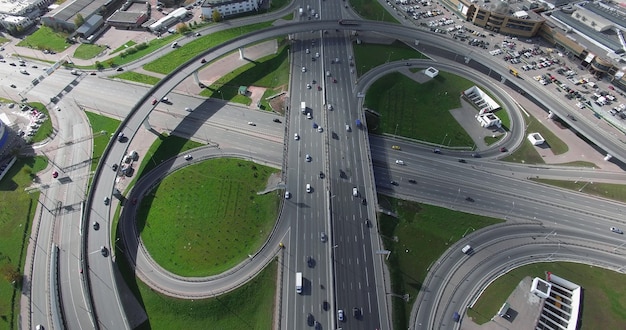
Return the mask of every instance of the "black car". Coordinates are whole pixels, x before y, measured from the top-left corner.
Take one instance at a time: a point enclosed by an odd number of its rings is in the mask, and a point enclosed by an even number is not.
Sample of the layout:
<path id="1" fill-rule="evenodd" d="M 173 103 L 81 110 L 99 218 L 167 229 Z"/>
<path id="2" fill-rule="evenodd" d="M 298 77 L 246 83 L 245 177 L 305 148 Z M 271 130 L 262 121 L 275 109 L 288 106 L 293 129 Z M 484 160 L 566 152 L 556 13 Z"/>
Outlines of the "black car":
<path id="1" fill-rule="evenodd" d="M 323 172 L 321 170 L 319 173 L 319 177 L 320 179 L 324 179 L 325 176 Z"/>
<path id="2" fill-rule="evenodd" d="M 308 313 L 307 319 L 307 323 L 309 326 L 313 326 L 315 321 L 314 318 L 314 316 L 310 313 Z"/>
<path id="3" fill-rule="evenodd" d="M 416 180 L 412 179 L 409 179 L 408 182 L 412 184 L 416 184 L 417 183 Z"/>
<path id="4" fill-rule="evenodd" d="M 329 303 L 327 301 L 323 301 L 322 304 L 322 308 L 324 311 L 328 311 L 329 307 Z"/>
<path id="5" fill-rule="evenodd" d="M 118 169 L 118 164 L 113 164 L 111 167 L 114 172 L 116 172 Z"/>
<path id="6" fill-rule="evenodd" d="M 363 198 L 361 202 L 363 206 L 364 205 L 367 205 L 367 202 L 365 198 Z"/>
<path id="7" fill-rule="evenodd" d="M 277 123 L 281 123 L 281 120 L 277 118 L 275 118 L 274 117 L 273 122 Z"/>
<path id="8" fill-rule="evenodd" d="M 398 182 L 397 182 L 393 180 L 391 180 L 390 183 L 391 185 L 398 186 Z"/>
<path id="9" fill-rule="evenodd" d="M 360 316 L 360 309 L 356 307 L 354 307 L 353 310 L 353 315 L 356 319 L 357 318 Z"/>
<path id="10" fill-rule="evenodd" d="M 466 160 L 464 159 L 458 159 L 458 162 L 461 163 L 466 163 Z"/>
<path id="11" fill-rule="evenodd" d="M 314 261 L 312 257 L 311 256 L 307 256 L 307 259 L 306 259 L 308 267 L 312 268 L 314 265 Z"/>
<path id="12" fill-rule="evenodd" d="M 94 221 L 93 224 L 93 229 L 95 230 L 99 230 L 100 226 L 98 222 Z"/>
<path id="13" fill-rule="evenodd" d="M 123 67 L 119 67 L 115 70 L 119 72 L 124 71 Z"/>
<path id="14" fill-rule="evenodd" d="M 474 199 L 473 198 L 468 196 L 468 197 L 465 198 L 466 201 L 470 202 L 474 202 Z"/>

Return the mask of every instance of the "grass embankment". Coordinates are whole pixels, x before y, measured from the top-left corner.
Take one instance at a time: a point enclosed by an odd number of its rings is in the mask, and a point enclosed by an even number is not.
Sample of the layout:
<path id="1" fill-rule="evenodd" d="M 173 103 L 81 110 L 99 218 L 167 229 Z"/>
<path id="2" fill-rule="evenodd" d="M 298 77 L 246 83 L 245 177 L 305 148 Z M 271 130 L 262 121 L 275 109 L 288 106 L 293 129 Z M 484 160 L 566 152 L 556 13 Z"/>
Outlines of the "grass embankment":
<path id="1" fill-rule="evenodd" d="M 268 89 L 261 100 L 262 109 L 271 109 L 265 97 L 275 95 L 288 89 L 289 67 L 288 48 L 284 40 L 280 39 L 278 53 L 266 56 L 256 61 L 248 63 L 234 70 L 221 78 L 200 93 L 201 96 L 210 97 L 218 97 L 235 102 L 250 105 L 251 99 L 247 96 L 237 94 L 239 86 L 251 86 L 264 87 Z"/>
<path id="2" fill-rule="evenodd" d="M 375 67 L 388 62 L 411 59 L 427 59 L 428 57 L 414 49 L 399 41 L 395 41 L 389 45 L 379 44 L 367 44 L 363 43 L 359 44 L 353 44 L 354 55 L 357 74 L 360 76 Z"/>
<path id="3" fill-rule="evenodd" d="M 276 287 L 277 262 L 272 262 L 250 282 L 240 288 L 216 298 L 200 300 L 184 300 L 171 298 L 158 294 L 143 283 L 137 280 L 119 249 L 116 254 L 119 267 L 128 285 L 144 308 L 148 316 L 148 320 L 136 329 L 141 330 L 161 330 L 180 329 L 184 328 L 236 330 L 243 329 L 254 329 L 263 330 L 272 328 L 273 315 Z"/>
<path id="4" fill-rule="evenodd" d="M 16 45 L 23 47 L 25 47 L 42 50 L 49 50 L 57 52 L 61 52 L 70 46 L 69 45 L 66 40 L 68 35 L 66 33 L 58 32 L 53 31 L 50 27 L 42 26 L 36 30 L 37 31 L 26 37 Z"/>
<path id="5" fill-rule="evenodd" d="M 46 159 L 41 157 L 19 158 L 10 170 L 0 182 L 0 271 L 2 276 L 0 283 L 0 328 L 7 329 L 19 329 L 19 322 L 21 287 L 21 277 L 24 272 L 26 251 L 30 236 L 33 219 L 36 215 L 36 210 L 40 193 L 38 191 L 31 194 L 26 193 L 24 189 L 39 179 L 37 173 L 46 168 L 48 163 Z M 19 281 L 15 284 L 11 284 L 14 279 Z M 50 179 L 45 177 L 44 181 Z"/>
<path id="6" fill-rule="evenodd" d="M 77 47 L 77 48 L 74 53 L 73 57 L 80 59 L 85 59 L 83 60 L 91 59 L 95 57 L 104 51 L 105 47 L 103 46 L 92 44 L 82 44 Z"/>
<path id="7" fill-rule="evenodd" d="M 368 130 L 373 133 L 378 134 L 386 133 L 434 143 L 442 143 L 445 138 L 446 145 L 472 147 L 474 142 L 452 115 L 449 110 L 461 107 L 459 96 L 462 91 L 472 86 L 472 82 L 461 77 L 445 72 L 440 72 L 438 76 L 423 84 L 417 82 L 401 73 L 395 72 L 383 76 L 372 85 L 366 94 L 365 107 L 373 110 L 380 114 L 380 118 L 369 114 L 367 120 Z"/>
<path id="8" fill-rule="evenodd" d="M 145 245 L 152 256 L 162 267 L 174 273 L 185 276 L 204 276 L 218 274 L 232 268 L 250 255 L 255 253 L 265 241 L 273 226 L 277 217 L 279 194 L 274 192 L 258 196 L 257 192 L 264 190 L 270 175 L 277 170 L 250 162 L 236 159 L 211 159 L 176 171 L 163 180 L 154 191 L 144 197 L 137 218 L 138 227 Z"/>
<path id="9" fill-rule="evenodd" d="M 208 35 L 200 37 L 171 52 L 170 52 L 156 60 L 143 66 L 145 70 L 163 74 L 168 74 L 192 58 L 208 49 L 219 45 L 241 35 L 259 30 L 263 28 L 271 26 L 271 22 L 262 22 L 245 26 L 233 28 L 221 31 Z"/>
<path id="10" fill-rule="evenodd" d="M 604 269 L 581 264 L 558 262 L 553 263 L 541 263 L 529 265 L 514 269 L 498 279 L 487 288 L 472 309 L 468 309 L 467 314 L 477 323 L 482 324 L 488 322 L 496 313 L 522 279 L 527 276 L 545 278 L 546 272 L 550 272 L 558 276 L 580 285 L 584 291 L 582 305 L 582 317 L 579 324 L 581 329 L 622 329 L 626 321 L 626 286 L 622 284 L 626 279 L 626 275 Z"/>
<path id="11" fill-rule="evenodd" d="M 408 303 L 399 298 L 393 300 L 393 311 L 394 329 L 407 329 L 410 311 L 430 267 L 450 245 L 462 238 L 463 235 L 487 226 L 501 222 L 503 220 L 469 214 L 433 206 L 395 199 L 390 197 L 379 195 L 379 200 L 382 207 L 397 212 L 399 217 L 395 218 L 381 214 L 379 220 L 380 231 L 385 248 L 391 251 L 388 261 L 392 283 L 392 292 L 399 295 L 409 294 L 410 298 Z"/>
<path id="12" fill-rule="evenodd" d="M 96 114 L 91 112 L 85 111 L 85 113 L 89 121 L 94 135 L 93 142 L 93 153 L 91 165 L 91 171 L 95 170 L 101 157 L 113 134 L 119 126 L 121 122 L 118 120 Z"/>
<path id="13" fill-rule="evenodd" d="M 527 126 L 525 134 L 526 135 L 537 132 L 541 134 L 546 141 L 541 147 L 549 147 L 555 155 L 563 154 L 568 151 L 568 146 L 551 131 L 535 118 L 531 116 L 532 117 L 524 117 L 527 122 Z M 505 161 L 532 164 L 545 164 L 545 162 L 537 151 L 535 146 L 533 146 L 528 140 L 524 138 L 523 142 L 518 149 L 508 156 L 502 159 Z"/>
<path id="14" fill-rule="evenodd" d="M 626 186 L 622 184 L 596 183 L 591 182 L 587 179 L 574 182 L 572 181 L 568 181 L 545 179 L 541 179 L 531 178 L 531 180 L 555 186 L 571 190 L 575 190 L 592 195 L 614 200 L 626 203 Z"/>
<path id="15" fill-rule="evenodd" d="M 120 74 L 114 75 L 111 77 L 141 83 L 149 85 L 155 85 L 161 80 L 160 78 L 144 74 L 131 71 L 127 71 Z"/>
<path id="16" fill-rule="evenodd" d="M 399 23 L 386 9 L 385 7 L 375 0 L 349 0 L 349 3 L 358 14 L 360 16 L 365 19 L 371 20 L 388 22 L 395 23 Z"/>

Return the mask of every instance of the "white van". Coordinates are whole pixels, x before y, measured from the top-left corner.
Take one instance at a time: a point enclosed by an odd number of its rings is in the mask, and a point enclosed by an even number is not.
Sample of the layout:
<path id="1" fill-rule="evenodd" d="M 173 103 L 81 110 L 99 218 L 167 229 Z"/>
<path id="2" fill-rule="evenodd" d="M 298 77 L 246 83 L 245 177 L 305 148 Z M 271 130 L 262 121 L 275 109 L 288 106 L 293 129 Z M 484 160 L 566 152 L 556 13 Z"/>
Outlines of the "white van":
<path id="1" fill-rule="evenodd" d="M 463 247 L 461 251 L 465 254 L 469 254 L 468 255 L 472 253 L 472 247 L 469 245 L 467 245 Z"/>

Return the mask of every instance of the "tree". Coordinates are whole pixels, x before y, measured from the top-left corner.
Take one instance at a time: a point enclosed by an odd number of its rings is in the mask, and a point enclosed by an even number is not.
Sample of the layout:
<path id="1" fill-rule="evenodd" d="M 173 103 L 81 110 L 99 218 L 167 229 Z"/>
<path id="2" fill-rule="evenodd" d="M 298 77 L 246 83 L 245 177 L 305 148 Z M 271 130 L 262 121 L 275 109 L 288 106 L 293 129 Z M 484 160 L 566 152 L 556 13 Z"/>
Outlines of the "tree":
<path id="1" fill-rule="evenodd" d="M 2 266 L 2 274 L 5 279 L 6 280 L 13 285 L 20 285 L 22 276 L 16 267 L 15 267 L 10 264 L 6 264 Z"/>
<path id="2" fill-rule="evenodd" d="M 78 13 L 75 18 L 74 21 L 74 25 L 75 23 L 76 27 L 79 27 L 84 24 L 85 21 L 83 16 L 79 13 Z"/>
<path id="3" fill-rule="evenodd" d="M 221 13 L 217 10 L 213 10 L 212 14 L 212 18 L 213 22 L 220 22 L 222 19 Z"/>
<path id="4" fill-rule="evenodd" d="M 184 34 L 190 31 L 191 30 L 187 24 L 183 23 L 179 23 L 176 27 L 177 32 L 181 34 Z"/>

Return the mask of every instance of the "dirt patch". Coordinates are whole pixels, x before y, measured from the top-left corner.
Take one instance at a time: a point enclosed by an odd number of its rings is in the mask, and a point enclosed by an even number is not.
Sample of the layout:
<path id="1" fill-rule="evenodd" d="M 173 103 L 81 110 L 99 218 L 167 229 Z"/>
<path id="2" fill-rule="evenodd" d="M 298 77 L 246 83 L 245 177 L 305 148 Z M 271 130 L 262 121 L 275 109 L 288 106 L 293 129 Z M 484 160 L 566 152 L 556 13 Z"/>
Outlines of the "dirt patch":
<path id="1" fill-rule="evenodd" d="M 287 94 L 285 93 L 268 101 L 271 107 L 274 111 L 283 115 L 285 114 L 286 108 Z"/>

